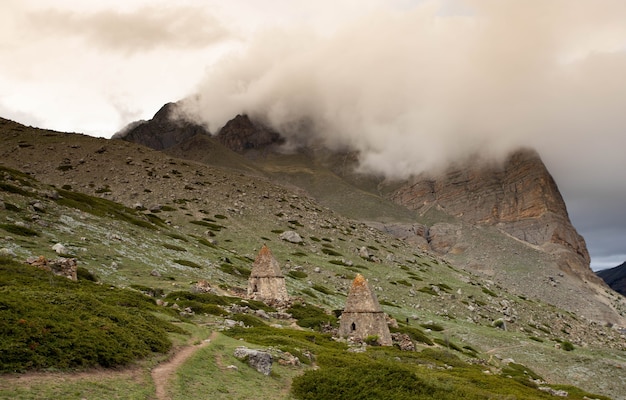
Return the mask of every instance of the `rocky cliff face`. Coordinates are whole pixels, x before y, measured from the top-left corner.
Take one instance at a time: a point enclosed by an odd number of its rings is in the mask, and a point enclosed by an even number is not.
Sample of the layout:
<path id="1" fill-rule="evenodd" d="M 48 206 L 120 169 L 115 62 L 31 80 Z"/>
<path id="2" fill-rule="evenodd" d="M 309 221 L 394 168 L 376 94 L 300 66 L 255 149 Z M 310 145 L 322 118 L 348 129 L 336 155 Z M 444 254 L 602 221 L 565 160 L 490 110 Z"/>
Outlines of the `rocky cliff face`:
<path id="1" fill-rule="evenodd" d="M 442 209 L 447 213 L 470 223 L 496 226 L 503 231 L 520 240 L 538 246 L 551 253 L 561 253 L 563 268 L 583 271 L 588 276 L 589 256 L 584 240 L 576 231 L 569 219 L 566 206 L 555 182 L 537 153 L 531 150 L 519 150 L 509 156 L 502 165 L 488 165 L 474 164 L 452 167 L 440 176 L 432 178 L 420 177 L 414 178 L 391 193 L 392 200 L 411 209 L 423 212 L 434 206 Z"/>
<path id="2" fill-rule="evenodd" d="M 190 138 L 199 134 L 208 134 L 208 132 L 203 126 L 184 118 L 179 111 L 179 105 L 176 103 L 168 103 L 163 106 L 154 116 L 150 121 L 138 121 L 131 124 L 124 129 L 113 136 L 113 139 L 122 139 L 127 141 L 137 143 L 158 150 L 162 150 L 167 149 L 183 142 Z"/>

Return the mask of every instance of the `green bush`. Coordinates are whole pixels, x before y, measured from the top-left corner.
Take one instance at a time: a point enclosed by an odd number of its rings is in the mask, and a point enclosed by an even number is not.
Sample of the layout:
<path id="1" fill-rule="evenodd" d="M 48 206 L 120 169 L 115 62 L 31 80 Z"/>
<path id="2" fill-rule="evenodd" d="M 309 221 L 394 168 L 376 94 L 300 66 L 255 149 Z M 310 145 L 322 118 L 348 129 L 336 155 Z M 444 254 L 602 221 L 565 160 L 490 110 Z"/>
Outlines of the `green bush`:
<path id="1" fill-rule="evenodd" d="M 95 282 L 99 281 L 98 280 L 97 276 L 89 271 L 87 268 L 83 267 L 78 267 L 77 270 L 77 278 L 80 280 L 85 280 Z"/>
<path id="2" fill-rule="evenodd" d="M 228 263 L 222 263 L 218 268 L 222 271 L 231 275 L 239 276 L 243 277 L 247 279 L 250 276 L 251 270 L 247 268 Z"/>
<path id="3" fill-rule="evenodd" d="M 333 315 L 327 314 L 322 308 L 309 304 L 294 303 L 287 311 L 289 313 L 296 319 L 299 326 L 315 329 L 319 329 L 322 325 L 329 324 L 333 326 L 337 326 L 337 318 Z"/>
<path id="4" fill-rule="evenodd" d="M 39 269 L 18 264 L 5 259 L 0 259 L 0 372 L 11 372 L 52 368 L 59 369 L 69 369 L 98 366 L 111 367 L 128 364 L 153 352 L 166 352 L 172 347 L 166 332 L 184 332 L 177 327 L 153 315 L 158 309 L 153 300 L 140 293 L 124 289 L 117 289 L 83 280 L 74 282 Z"/>
<path id="5" fill-rule="evenodd" d="M 163 243 L 162 246 L 167 249 L 182 252 L 186 252 L 187 250 L 183 247 L 176 245 L 168 243 Z"/>
<path id="6" fill-rule="evenodd" d="M 245 326 L 253 327 L 257 327 L 266 325 L 262 320 L 254 316 L 247 314 L 235 313 L 237 314 L 233 314 L 230 318 L 236 321 L 240 321 L 243 322 Z"/>
<path id="7" fill-rule="evenodd" d="M 573 351 L 575 348 L 573 344 L 571 342 L 567 341 L 563 341 L 561 344 L 561 348 L 566 351 Z"/>
<path id="8" fill-rule="evenodd" d="M 22 236 L 30 237 L 35 236 L 39 236 L 39 233 L 36 231 L 26 227 L 13 224 L 0 224 L 0 229 L 2 229 L 10 233 L 11 233 Z"/>
<path id="9" fill-rule="evenodd" d="M 431 323 L 428 323 L 420 324 L 420 326 L 426 329 L 430 329 L 431 331 L 440 332 L 444 330 L 444 327 L 438 324 L 430 322 Z"/>
<path id="10" fill-rule="evenodd" d="M 327 255 L 339 257 L 342 257 L 342 254 L 334 250 L 325 247 L 321 249 L 322 252 Z"/>
<path id="11" fill-rule="evenodd" d="M 306 272 L 293 270 L 291 271 L 289 271 L 288 276 L 289 276 L 296 279 L 303 279 L 307 277 L 308 276 Z"/>
<path id="12" fill-rule="evenodd" d="M 312 289 L 313 289 L 324 294 L 330 295 L 334 293 L 328 288 L 322 285 L 316 284 L 315 283 L 312 287 Z"/>
<path id="13" fill-rule="evenodd" d="M 188 266 L 189 267 L 198 269 L 202 269 L 203 267 L 200 265 L 192 261 L 183 259 L 175 259 L 174 262 L 180 265 Z"/>

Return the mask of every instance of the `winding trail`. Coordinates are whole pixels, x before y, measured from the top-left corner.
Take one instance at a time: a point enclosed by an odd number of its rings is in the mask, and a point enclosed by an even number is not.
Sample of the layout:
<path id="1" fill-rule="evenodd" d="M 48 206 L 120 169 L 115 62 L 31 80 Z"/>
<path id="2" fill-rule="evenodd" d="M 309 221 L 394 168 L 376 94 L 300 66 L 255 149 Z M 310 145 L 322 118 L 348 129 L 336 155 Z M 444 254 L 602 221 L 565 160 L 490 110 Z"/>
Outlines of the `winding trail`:
<path id="1" fill-rule="evenodd" d="M 150 372 L 155 385 L 156 391 L 155 395 L 158 400 L 169 400 L 168 391 L 170 381 L 179 367 L 197 351 L 206 346 L 217 337 L 218 332 L 212 332 L 209 338 L 198 345 L 184 347 L 173 355 L 170 359 L 158 365 Z"/>

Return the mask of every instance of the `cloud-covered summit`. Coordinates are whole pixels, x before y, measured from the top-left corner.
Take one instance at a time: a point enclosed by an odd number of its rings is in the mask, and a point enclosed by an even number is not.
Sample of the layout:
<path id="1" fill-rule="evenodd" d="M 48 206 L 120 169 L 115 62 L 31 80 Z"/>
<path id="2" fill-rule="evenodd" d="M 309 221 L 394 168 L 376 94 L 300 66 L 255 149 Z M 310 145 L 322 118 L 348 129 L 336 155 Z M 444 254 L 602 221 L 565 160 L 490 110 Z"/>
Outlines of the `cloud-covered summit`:
<path id="1" fill-rule="evenodd" d="M 602 146 L 602 142 L 621 141 L 626 115 L 620 109 L 626 102 L 626 82 L 620 77 L 626 66 L 626 24 L 626 5 L 619 1 L 604 0 L 599 2 L 561 0 L 505 2 L 489 0 L 470 0 L 462 2 L 425 1 L 410 10 L 378 9 L 323 34 L 306 28 L 268 29 L 259 32 L 237 53 L 211 67 L 197 90 L 198 95 L 188 101 L 188 110 L 214 130 L 238 113 L 246 113 L 263 120 L 292 139 L 301 142 L 303 133 L 322 140 L 330 147 L 348 147 L 360 151 L 363 168 L 400 177 L 440 166 L 478 151 L 484 154 L 500 155 L 517 146 L 535 146 L 549 162 L 582 154 L 619 156 L 614 148 Z"/>

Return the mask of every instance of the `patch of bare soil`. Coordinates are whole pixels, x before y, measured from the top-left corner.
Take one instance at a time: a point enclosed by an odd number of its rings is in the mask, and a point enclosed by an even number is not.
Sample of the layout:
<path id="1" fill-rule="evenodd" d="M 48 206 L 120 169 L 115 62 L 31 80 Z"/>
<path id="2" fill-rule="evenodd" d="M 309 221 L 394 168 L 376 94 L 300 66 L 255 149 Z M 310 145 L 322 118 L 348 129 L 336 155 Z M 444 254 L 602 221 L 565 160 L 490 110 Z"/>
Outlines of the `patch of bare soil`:
<path id="1" fill-rule="evenodd" d="M 210 343 L 217 336 L 217 332 L 213 332 L 210 337 L 210 338 L 195 346 L 186 346 L 181 348 L 168 360 L 158 365 L 150 372 L 155 385 L 156 391 L 156 398 L 159 400 L 169 400 L 168 393 L 169 383 L 179 367 L 197 351 Z"/>

